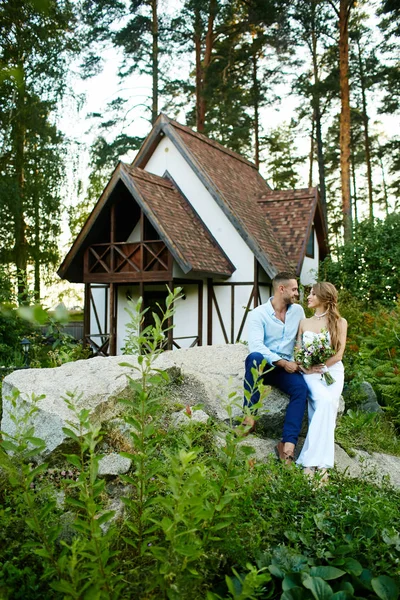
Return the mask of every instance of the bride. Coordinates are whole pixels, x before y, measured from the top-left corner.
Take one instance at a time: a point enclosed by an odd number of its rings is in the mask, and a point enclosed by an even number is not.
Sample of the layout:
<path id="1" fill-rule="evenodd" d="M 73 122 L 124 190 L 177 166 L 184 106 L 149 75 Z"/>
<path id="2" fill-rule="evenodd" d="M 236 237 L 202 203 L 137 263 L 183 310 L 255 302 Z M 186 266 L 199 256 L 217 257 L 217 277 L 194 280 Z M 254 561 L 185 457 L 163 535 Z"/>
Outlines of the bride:
<path id="1" fill-rule="evenodd" d="M 337 304 L 337 290 L 331 283 L 323 282 L 314 284 L 308 297 L 308 306 L 316 311 L 311 318 L 300 320 L 297 342 L 298 347 L 305 341 L 312 340 L 320 335 L 323 330 L 328 330 L 331 346 L 337 352 L 326 361 L 325 365 L 317 365 L 307 369 L 300 366 L 309 390 L 308 409 L 309 428 L 302 450 L 296 462 L 304 467 L 304 473 L 311 476 L 318 470 L 321 481 L 328 481 L 328 469 L 334 466 L 334 433 L 340 396 L 343 390 L 344 378 L 344 368 L 341 360 L 345 349 L 347 329 L 347 321 L 339 315 Z M 329 386 L 322 377 L 322 373 L 328 368 L 335 382 Z"/>

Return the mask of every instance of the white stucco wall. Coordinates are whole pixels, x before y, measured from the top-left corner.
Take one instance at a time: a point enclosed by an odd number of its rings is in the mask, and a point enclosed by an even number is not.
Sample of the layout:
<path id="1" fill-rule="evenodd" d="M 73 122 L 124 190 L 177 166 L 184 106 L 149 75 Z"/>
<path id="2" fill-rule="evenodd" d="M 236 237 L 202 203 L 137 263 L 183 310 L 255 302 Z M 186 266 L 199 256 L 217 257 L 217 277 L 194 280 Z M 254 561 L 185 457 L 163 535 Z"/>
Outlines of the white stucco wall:
<path id="1" fill-rule="evenodd" d="M 316 233 L 314 228 L 314 257 L 312 258 L 305 256 L 302 267 L 300 275 L 300 283 L 303 285 L 309 285 L 313 284 L 317 280 L 319 260 L 319 249 L 317 237 Z"/>
<path id="2" fill-rule="evenodd" d="M 247 281 L 253 279 L 253 270 L 254 258 L 251 251 L 215 201 L 170 140 L 165 136 L 159 143 L 145 168 L 149 172 L 162 176 L 167 170 L 212 234 L 219 243 L 236 268 L 230 280 L 235 281 Z"/>
<path id="3" fill-rule="evenodd" d="M 127 323 L 130 321 L 130 317 L 125 309 L 128 305 L 128 301 L 127 294 L 132 301 L 132 302 L 136 303 L 139 298 L 139 285 L 126 285 L 117 287 L 117 331 L 116 348 L 117 354 L 121 354 L 125 341 L 124 341 L 127 334 L 126 327 Z"/>
<path id="4" fill-rule="evenodd" d="M 108 288 L 101 285 L 91 284 L 91 289 L 93 301 L 90 304 L 90 335 L 99 347 L 106 340 L 97 335 L 101 333 L 109 333 L 108 310 Z M 95 305 L 99 323 L 97 321 L 94 307 Z"/>

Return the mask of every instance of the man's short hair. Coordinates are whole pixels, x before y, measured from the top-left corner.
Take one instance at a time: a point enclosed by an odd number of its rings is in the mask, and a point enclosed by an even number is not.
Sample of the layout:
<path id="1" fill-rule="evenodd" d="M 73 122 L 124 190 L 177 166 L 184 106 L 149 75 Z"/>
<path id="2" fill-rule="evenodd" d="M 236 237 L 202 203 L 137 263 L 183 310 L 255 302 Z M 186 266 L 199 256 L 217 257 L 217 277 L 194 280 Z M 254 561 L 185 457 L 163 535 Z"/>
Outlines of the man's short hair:
<path id="1" fill-rule="evenodd" d="M 297 278 L 295 274 L 290 272 L 281 272 L 276 274 L 272 281 L 273 286 L 274 290 L 277 286 L 284 284 L 285 284 L 290 280 L 296 280 L 297 282 Z"/>

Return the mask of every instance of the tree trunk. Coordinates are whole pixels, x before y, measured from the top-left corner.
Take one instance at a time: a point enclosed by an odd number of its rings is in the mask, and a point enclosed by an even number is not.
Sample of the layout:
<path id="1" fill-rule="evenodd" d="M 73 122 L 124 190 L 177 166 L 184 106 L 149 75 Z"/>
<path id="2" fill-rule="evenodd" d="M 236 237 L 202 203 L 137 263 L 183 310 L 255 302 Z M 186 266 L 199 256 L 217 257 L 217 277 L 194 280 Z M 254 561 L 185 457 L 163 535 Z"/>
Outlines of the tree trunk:
<path id="1" fill-rule="evenodd" d="M 326 226 L 328 221 L 327 216 L 326 193 L 324 156 L 323 149 L 320 102 L 319 81 L 319 75 L 317 57 L 317 38 L 315 28 L 315 4 L 313 1 L 313 14 L 312 37 L 312 57 L 314 82 L 312 102 L 313 102 L 313 111 L 315 118 L 315 131 L 317 149 L 318 169 L 319 175 L 320 197 L 323 215 L 324 215 Z"/>
<path id="2" fill-rule="evenodd" d="M 350 191 L 350 128 L 351 121 L 350 112 L 349 73 L 349 54 L 348 31 L 348 23 L 351 4 L 352 0 L 340 0 L 339 17 L 339 67 L 340 89 L 341 104 L 340 127 L 340 158 L 341 180 L 342 203 L 344 242 L 351 241 L 352 235 L 351 196 Z"/>
<path id="3" fill-rule="evenodd" d="M 315 149 L 315 110 L 312 114 L 311 125 L 310 145 L 309 162 L 309 172 L 308 187 L 311 188 L 313 183 L 313 168 Z"/>
<path id="4" fill-rule="evenodd" d="M 255 50 L 252 55 L 253 77 L 253 97 L 254 119 L 254 131 L 255 147 L 254 158 L 257 169 L 259 168 L 260 160 L 260 145 L 259 136 L 260 132 L 259 130 L 260 126 L 259 119 L 259 86 L 257 74 L 257 56 Z"/>
<path id="5" fill-rule="evenodd" d="M 204 131 L 204 121 L 201 120 L 201 114 L 204 110 L 201 111 L 201 106 L 203 95 L 203 73 L 201 55 L 201 19 L 200 12 L 196 7 L 194 26 L 195 61 L 196 71 L 196 127 L 198 132 Z"/>
<path id="6" fill-rule="evenodd" d="M 357 227 L 358 221 L 358 199 L 357 192 L 356 171 L 354 155 L 354 152 L 352 152 L 351 157 L 351 166 L 352 178 L 353 188 L 352 199 L 352 203 L 354 214 L 354 229 L 358 228 Z M 351 143 L 352 148 L 354 148 L 352 137 L 351 136 L 352 145 Z"/>
<path id="7" fill-rule="evenodd" d="M 159 52 L 158 45 L 158 15 L 157 10 L 158 0 L 152 0 L 152 123 L 153 125 L 158 116 L 158 97 L 159 93 L 158 86 Z"/>
<path id="8" fill-rule="evenodd" d="M 389 213 L 388 195 L 387 190 L 387 189 L 385 173 L 382 155 L 379 155 L 379 161 L 381 169 L 382 176 L 382 180 L 384 199 L 384 203 L 386 215 L 387 217 Z"/>
<path id="9" fill-rule="evenodd" d="M 198 132 L 204 132 L 205 126 L 207 104 L 205 96 L 205 83 L 207 75 L 207 70 L 211 62 L 211 58 L 214 41 L 214 30 L 213 32 L 217 4 L 217 0 L 210 0 L 209 9 L 207 31 L 205 38 L 205 42 L 204 59 L 201 58 L 202 39 L 201 22 L 201 18 L 198 9 L 196 9 L 195 24 L 195 43 L 196 65 L 196 126 Z"/>
<path id="10" fill-rule="evenodd" d="M 14 121 L 15 159 L 15 176 L 16 186 L 14 222 L 14 230 L 15 242 L 13 251 L 15 264 L 17 271 L 18 298 L 20 303 L 25 303 L 27 299 L 27 253 L 25 232 L 26 226 L 24 211 L 25 164 L 26 129 L 24 124 L 25 102 L 25 82 L 23 74 L 22 81 L 19 85 L 16 100 L 16 111 Z M 21 62 L 19 68 L 21 73 L 24 74 L 23 66 Z"/>
<path id="11" fill-rule="evenodd" d="M 367 112 L 367 106 L 365 85 L 364 68 L 363 66 L 361 49 L 359 39 L 357 39 L 358 58 L 362 99 L 362 116 L 364 129 L 365 151 L 365 155 L 367 172 L 369 207 L 369 214 L 371 221 L 373 218 L 373 189 L 372 178 L 371 155 L 370 147 L 369 124 L 369 118 Z"/>

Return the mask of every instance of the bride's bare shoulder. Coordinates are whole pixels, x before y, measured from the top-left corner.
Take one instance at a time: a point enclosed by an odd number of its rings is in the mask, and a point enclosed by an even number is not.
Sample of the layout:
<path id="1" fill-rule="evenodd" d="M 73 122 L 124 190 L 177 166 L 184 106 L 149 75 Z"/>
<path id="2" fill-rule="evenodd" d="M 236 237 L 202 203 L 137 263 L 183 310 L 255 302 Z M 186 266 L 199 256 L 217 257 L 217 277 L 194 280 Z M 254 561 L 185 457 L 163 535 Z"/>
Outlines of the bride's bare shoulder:
<path id="1" fill-rule="evenodd" d="M 311 322 L 311 319 L 309 318 L 304 318 L 303 320 L 302 318 L 299 324 L 299 327 L 301 331 L 304 331 L 306 326 Z"/>

